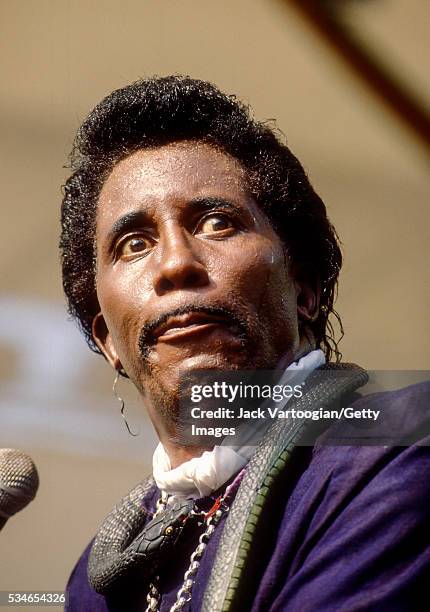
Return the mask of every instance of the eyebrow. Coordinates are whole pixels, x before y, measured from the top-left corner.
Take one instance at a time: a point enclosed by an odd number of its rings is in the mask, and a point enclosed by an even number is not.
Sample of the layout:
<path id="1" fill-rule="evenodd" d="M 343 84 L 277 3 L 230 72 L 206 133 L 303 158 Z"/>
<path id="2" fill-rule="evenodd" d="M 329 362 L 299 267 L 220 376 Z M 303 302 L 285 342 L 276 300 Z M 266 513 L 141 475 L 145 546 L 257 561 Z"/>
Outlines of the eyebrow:
<path id="1" fill-rule="evenodd" d="M 187 212 L 194 214 L 215 210 L 221 208 L 237 214 L 243 211 L 243 207 L 233 203 L 232 201 L 221 197 L 205 196 L 206 197 L 197 198 L 190 200 L 187 205 Z"/>
<path id="2" fill-rule="evenodd" d="M 108 248 L 111 249 L 117 239 L 124 234 L 138 227 L 144 227 L 150 225 L 148 213 L 145 209 L 142 209 L 126 213 L 117 219 L 113 224 L 108 234 L 107 238 Z M 191 199 L 187 204 L 187 213 L 196 214 L 207 211 L 215 210 L 220 208 L 227 209 L 237 214 L 244 210 L 241 206 L 233 204 L 231 201 L 221 197 L 213 197 L 212 196 Z"/>
<path id="3" fill-rule="evenodd" d="M 107 237 L 107 241 L 110 249 L 119 237 L 129 231 L 139 226 L 141 227 L 147 224 L 148 220 L 147 213 L 143 210 L 137 210 L 124 214 L 115 221 L 110 229 Z"/>

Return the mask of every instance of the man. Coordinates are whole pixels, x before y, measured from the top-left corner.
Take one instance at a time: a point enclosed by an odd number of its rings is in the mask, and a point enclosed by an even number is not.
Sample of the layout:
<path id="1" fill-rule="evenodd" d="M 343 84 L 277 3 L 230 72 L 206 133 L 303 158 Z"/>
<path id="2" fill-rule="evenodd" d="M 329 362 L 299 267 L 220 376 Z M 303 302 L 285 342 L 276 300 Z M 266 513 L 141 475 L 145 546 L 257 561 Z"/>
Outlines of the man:
<path id="1" fill-rule="evenodd" d="M 423 398 L 429 396 L 426 384 L 394 394 L 358 399 L 351 396 L 366 380 L 366 373 L 356 366 L 324 365 L 337 350 L 329 323 L 342 255 L 323 203 L 312 188 L 299 162 L 268 126 L 254 121 L 245 107 L 207 83 L 177 76 L 144 80 L 111 94 L 94 109 L 78 132 L 72 159 L 73 174 L 66 183 L 62 212 L 62 254 L 64 287 L 72 314 L 77 318 L 91 348 L 104 356 L 116 372 L 130 378 L 139 391 L 160 440 L 154 456 L 154 476 L 141 483 L 114 509 L 75 567 L 68 586 L 68 610 L 416 610 L 430 560 L 428 507 L 422 503 L 430 461 L 426 446 L 332 446 L 326 441 L 343 435 L 332 425 L 311 448 L 302 444 L 309 425 L 303 419 L 278 419 L 251 444 L 209 443 L 204 437 L 195 445 L 181 439 L 181 382 L 203 370 L 222 373 L 277 370 L 290 375 L 299 371 L 305 392 L 286 405 L 322 410 L 340 402 L 354 401 L 354 410 L 381 411 L 408 404 L 411 418 L 404 433 L 413 436 L 425 419 Z"/>

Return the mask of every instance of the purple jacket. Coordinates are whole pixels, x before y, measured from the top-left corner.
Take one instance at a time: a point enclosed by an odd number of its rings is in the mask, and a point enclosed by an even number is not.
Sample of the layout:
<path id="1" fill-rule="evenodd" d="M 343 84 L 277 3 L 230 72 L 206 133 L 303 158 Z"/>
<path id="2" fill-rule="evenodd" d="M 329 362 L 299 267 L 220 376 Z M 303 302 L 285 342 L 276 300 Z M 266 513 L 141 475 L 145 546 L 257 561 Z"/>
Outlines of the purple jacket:
<path id="1" fill-rule="evenodd" d="M 411 446 L 327 446 L 323 443 L 333 428 L 323 434 L 313 449 L 302 449 L 300 471 L 292 490 L 285 497 L 285 507 L 266 567 L 256 588 L 252 611 L 328 612 L 370 610 L 391 612 L 429 609 L 428 583 L 430 578 L 430 383 L 423 383 L 400 390 L 361 398 L 352 405 L 358 409 L 366 408 L 381 410 L 393 415 L 408 414 L 407 433 L 417 441 Z M 96 593 L 88 584 L 87 563 L 91 542 L 74 568 L 67 587 L 68 602 L 65 610 L 69 612 L 93 612 L 146 610 L 147 585 L 142 577 L 136 576 L 118 592 L 106 598 Z M 176 549 L 162 577 L 160 611 L 167 612 L 174 602 L 189 563 L 189 557 L 196 545 L 197 534 L 192 534 Z M 200 611 L 223 526 L 223 521 L 218 526 L 204 553 L 193 590 L 192 600 L 186 610 Z M 153 508 L 159 493 L 155 486 L 144 501 L 147 507 Z"/>

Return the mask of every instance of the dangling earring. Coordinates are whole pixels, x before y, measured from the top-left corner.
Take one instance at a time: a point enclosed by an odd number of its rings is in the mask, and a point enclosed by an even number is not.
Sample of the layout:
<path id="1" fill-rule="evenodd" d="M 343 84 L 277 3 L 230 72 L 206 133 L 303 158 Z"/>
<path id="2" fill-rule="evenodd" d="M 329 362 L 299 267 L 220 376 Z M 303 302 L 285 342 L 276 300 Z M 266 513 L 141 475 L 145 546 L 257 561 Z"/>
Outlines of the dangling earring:
<path id="1" fill-rule="evenodd" d="M 119 402 L 120 402 L 121 406 L 120 412 L 122 417 L 124 420 L 129 435 L 136 437 L 140 434 L 140 430 L 138 433 L 133 433 L 130 428 L 127 421 L 126 417 L 124 413 L 125 405 L 125 403 L 122 397 L 117 393 L 116 386 L 119 379 L 120 373 L 119 369 L 118 371 L 117 369 L 112 389 L 114 395 Z"/>

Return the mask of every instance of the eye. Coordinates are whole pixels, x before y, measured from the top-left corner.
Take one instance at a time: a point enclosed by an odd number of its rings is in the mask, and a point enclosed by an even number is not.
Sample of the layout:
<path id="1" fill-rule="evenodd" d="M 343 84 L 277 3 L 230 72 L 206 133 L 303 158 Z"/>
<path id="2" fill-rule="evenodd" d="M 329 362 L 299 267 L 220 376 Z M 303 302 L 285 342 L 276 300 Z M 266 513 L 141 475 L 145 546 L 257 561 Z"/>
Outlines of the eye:
<path id="1" fill-rule="evenodd" d="M 117 258 L 125 260 L 138 256 L 146 255 L 151 247 L 153 246 L 153 241 L 144 235 L 140 234 L 138 235 L 128 236 L 121 240 L 117 245 L 115 250 Z"/>
<path id="2" fill-rule="evenodd" d="M 198 225 L 194 233 L 210 234 L 211 233 L 222 232 L 233 229 L 234 225 L 231 219 L 225 215 L 217 213 L 204 217 Z"/>

